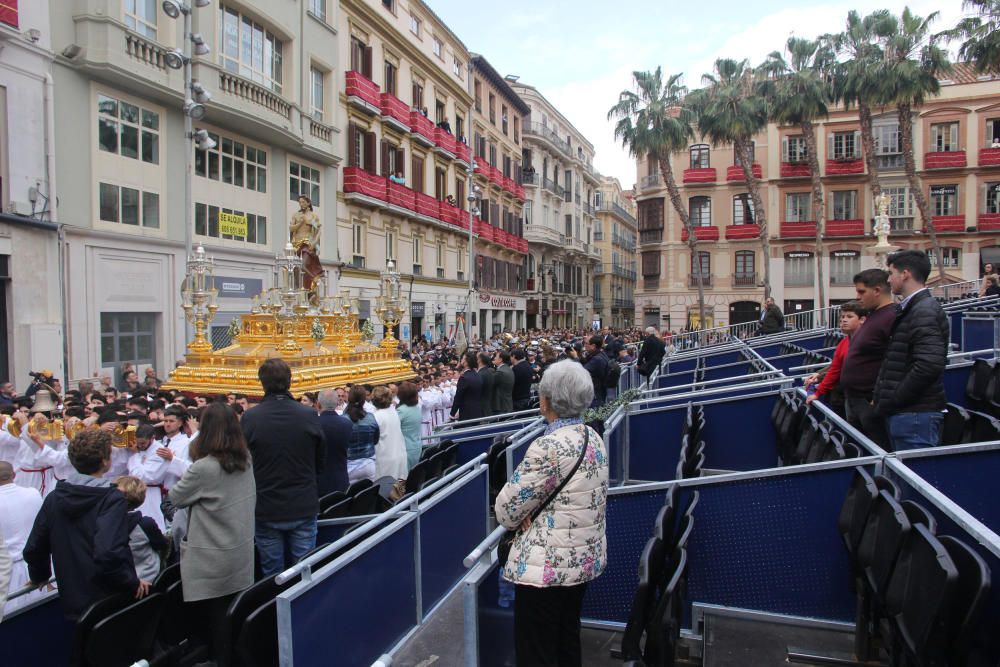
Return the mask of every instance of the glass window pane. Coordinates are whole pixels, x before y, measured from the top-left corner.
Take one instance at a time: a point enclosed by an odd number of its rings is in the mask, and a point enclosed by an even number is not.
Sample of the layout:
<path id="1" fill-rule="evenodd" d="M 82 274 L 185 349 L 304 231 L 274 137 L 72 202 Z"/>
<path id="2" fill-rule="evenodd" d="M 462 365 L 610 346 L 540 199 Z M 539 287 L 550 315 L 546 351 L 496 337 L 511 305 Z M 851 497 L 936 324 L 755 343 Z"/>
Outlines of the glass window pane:
<path id="1" fill-rule="evenodd" d="M 247 216 L 247 232 L 246 241 L 256 243 L 256 216 L 251 214 Z"/>
<path id="2" fill-rule="evenodd" d="M 99 214 L 101 220 L 112 222 L 119 222 L 119 187 L 101 182 L 99 192 Z"/>
<path id="3" fill-rule="evenodd" d="M 217 206 L 210 206 L 208 214 L 208 236 L 218 237 L 219 235 L 218 223 L 219 209 Z"/>
<path id="4" fill-rule="evenodd" d="M 312 184 L 310 191 L 311 193 L 310 197 L 314 207 L 320 206 L 320 189 L 318 184 Z"/>
<path id="5" fill-rule="evenodd" d="M 233 184 L 242 187 L 244 184 L 244 162 L 240 160 L 235 160 L 234 163 Z"/>
<path id="6" fill-rule="evenodd" d="M 257 221 L 257 243 L 262 244 L 267 244 L 267 232 L 266 225 L 267 219 L 263 216 L 258 216 Z"/>
<path id="7" fill-rule="evenodd" d="M 142 131 L 142 160 L 147 163 L 158 164 L 158 134 L 147 131 Z"/>
<path id="8" fill-rule="evenodd" d="M 110 336 L 101 336 L 101 347 L 102 365 L 108 365 L 117 361 L 115 353 L 115 339 Z"/>
<path id="9" fill-rule="evenodd" d="M 114 330 L 114 316 L 109 313 L 101 313 L 101 334 L 112 333 Z"/>
<path id="10" fill-rule="evenodd" d="M 290 161 L 289 166 L 289 170 L 291 175 L 295 176 L 299 176 L 299 164 L 293 161 Z"/>
<path id="11" fill-rule="evenodd" d="M 99 145 L 101 150 L 116 153 L 118 152 L 118 122 L 102 117 L 98 120 L 99 128 Z"/>
<path id="12" fill-rule="evenodd" d="M 123 336 L 118 338 L 118 351 L 119 357 L 118 361 L 133 361 L 136 359 L 135 338 L 132 336 Z"/>
<path id="13" fill-rule="evenodd" d="M 135 124 L 139 124 L 139 108 L 136 106 L 122 101 L 120 105 L 121 119 L 124 121 Z"/>
<path id="14" fill-rule="evenodd" d="M 207 225 L 207 208 L 205 204 L 201 203 L 195 203 L 195 234 L 202 235 L 206 235 Z"/>
<path id="15" fill-rule="evenodd" d="M 233 143 L 231 139 L 227 138 L 223 138 L 221 146 L 221 152 L 232 155 L 233 151 Z"/>
<path id="16" fill-rule="evenodd" d="M 150 360 L 153 356 L 153 339 L 152 335 L 141 335 L 136 337 L 137 347 L 137 360 Z"/>
<path id="17" fill-rule="evenodd" d="M 102 95 L 98 95 L 98 104 L 97 104 L 99 113 L 106 114 L 113 117 L 117 117 L 118 113 L 118 101 L 112 98 Z"/>
<path id="18" fill-rule="evenodd" d="M 231 184 L 233 176 L 233 159 L 227 155 L 222 155 L 222 182 Z"/>
<path id="19" fill-rule="evenodd" d="M 254 147 L 246 146 L 246 159 L 251 162 L 257 162 L 257 151 Z"/>
<path id="20" fill-rule="evenodd" d="M 121 129 L 121 155 L 132 158 L 139 158 L 138 145 L 139 141 L 137 128 L 133 126 L 122 124 Z"/>
<path id="21" fill-rule="evenodd" d="M 208 177 L 214 180 L 219 180 L 219 154 L 215 152 L 209 152 L 208 155 L 209 160 L 208 165 Z"/>
<path id="22" fill-rule="evenodd" d="M 294 177 L 289 177 L 289 196 L 291 202 L 297 199 L 299 195 L 299 180 Z"/>
<path id="23" fill-rule="evenodd" d="M 153 333 L 154 317 L 152 314 L 142 314 L 136 316 L 137 324 L 137 331 Z"/>
<path id="24" fill-rule="evenodd" d="M 139 225 L 139 191 L 135 189 L 122 187 L 121 189 L 122 201 L 122 221 L 124 224 L 135 225 Z"/>
<path id="25" fill-rule="evenodd" d="M 266 151 L 262 150 L 257 150 L 257 160 L 258 164 L 266 166 L 267 162 L 267 156 Z"/>
<path id="26" fill-rule="evenodd" d="M 153 228 L 159 228 L 159 196 L 155 193 L 143 192 L 143 202 L 142 206 L 143 222 L 143 226 Z"/>
<path id="27" fill-rule="evenodd" d="M 207 151 L 195 150 L 195 174 L 204 177 L 207 173 Z"/>
<path id="28" fill-rule="evenodd" d="M 134 331 L 134 318 L 129 315 L 119 315 L 115 318 L 117 319 L 119 333 L 130 333 Z"/>
<path id="29" fill-rule="evenodd" d="M 266 170 L 259 167 L 257 177 L 257 191 L 262 193 L 266 193 Z"/>
<path id="30" fill-rule="evenodd" d="M 233 142 L 233 155 L 239 158 L 244 158 L 244 153 L 245 147 L 243 143 L 239 142 Z"/>
<path id="31" fill-rule="evenodd" d="M 246 187 L 252 190 L 256 190 L 256 179 L 257 169 L 254 165 L 247 164 L 246 169 Z"/>
<path id="32" fill-rule="evenodd" d="M 159 118 L 157 113 L 142 109 L 142 126 L 148 129 L 154 130 L 158 130 L 159 122 Z"/>

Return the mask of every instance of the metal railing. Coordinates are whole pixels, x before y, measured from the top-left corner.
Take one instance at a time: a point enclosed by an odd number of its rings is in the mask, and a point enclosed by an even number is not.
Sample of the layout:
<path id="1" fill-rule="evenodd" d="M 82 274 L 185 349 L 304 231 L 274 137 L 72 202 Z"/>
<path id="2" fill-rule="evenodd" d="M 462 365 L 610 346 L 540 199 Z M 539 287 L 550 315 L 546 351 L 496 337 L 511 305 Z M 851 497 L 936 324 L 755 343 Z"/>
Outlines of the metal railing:
<path id="1" fill-rule="evenodd" d="M 542 177 L 542 183 L 543 187 L 553 193 L 560 197 L 565 197 L 565 189 L 553 180 L 546 177 Z"/>
<path id="2" fill-rule="evenodd" d="M 943 285 L 936 285 L 931 287 L 931 293 L 936 297 L 947 301 L 958 298 L 970 293 L 974 293 L 978 296 L 978 291 L 981 285 L 979 280 L 965 281 Z"/>
<path id="3" fill-rule="evenodd" d="M 630 299 L 625 299 L 615 298 L 613 301 L 613 307 L 619 308 L 623 308 L 634 309 L 635 305 L 635 301 Z"/>
<path id="4" fill-rule="evenodd" d="M 635 269 L 630 269 L 616 264 L 612 266 L 612 270 L 613 274 L 622 277 L 634 280 L 636 279 L 636 273 Z"/>
<path id="5" fill-rule="evenodd" d="M 640 182 L 640 189 L 654 188 L 663 183 L 663 179 L 659 173 L 655 173 L 641 177 Z"/>
<path id="6" fill-rule="evenodd" d="M 757 273 L 748 273 L 742 274 L 738 273 L 733 275 L 732 280 L 732 285 L 735 287 L 756 287 L 758 283 Z"/>
<path id="7" fill-rule="evenodd" d="M 624 208 L 615 202 L 606 201 L 602 201 L 600 208 L 600 210 L 610 212 L 633 225 L 637 224 L 636 218 Z"/>
<path id="8" fill-rule="evenodd" d="M 562 152 L 573 158 L 573 153 L 570 145 L 551 128 L 538 122 L 528 122 L 524 124 L 524 129 L 523 133 L 526 135 L 532 135 L 544 138 L 555 146 Z"/>
<path id="9" fill-rule="evenodd" d="M 697 287 L 700 280 L 702 287 L 712 287 L 713 283 L 713 277 L 710 275 L 707 276 L 703 275 L 701 276 L 689 275 L 689 287 Z"/>
<path id="10" fill-rule="evenodd" d="M 538 186 L 540 182 L 541 177 L 539 173 L 533 172 L 522 172 L 518 182 L 522 185 Z"/>

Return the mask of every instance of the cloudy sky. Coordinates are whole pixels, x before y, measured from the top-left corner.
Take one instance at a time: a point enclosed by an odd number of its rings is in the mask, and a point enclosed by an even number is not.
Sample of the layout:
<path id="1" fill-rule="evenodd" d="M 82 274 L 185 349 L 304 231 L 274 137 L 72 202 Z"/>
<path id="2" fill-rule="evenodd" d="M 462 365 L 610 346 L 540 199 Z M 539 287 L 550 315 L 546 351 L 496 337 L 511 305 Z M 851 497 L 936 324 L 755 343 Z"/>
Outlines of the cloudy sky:
<path id="1" fill-rule="evenodd" d="M 812 38 L 819 34 L 841 30 L 850 8 L 865 13 L 881 8 L 899 13 L 907 3 L 870 0 L 820 2 L 806 7 L 790 0 L 722 0 L 718 2 L 663 0 L 631 0 L 627 2 L 609 2 L 605 0 L 505 0 L 486 10 L 483 4 L 466 0 L 425 0 L 473 52 L 482 53 L 502 75 L 517 74 L 523 82 L 538 88 L 596 147 L 595 166 L 603 173 L 618 177 L 627 190 L 635 180 L 634 163 L 614 139 L 612 124 L 606 120 L 606 112 L 616 101 L 620 91 L 631 86 L 631 71 L 663 68 L 665 73 L 683 73 L 686 86 L 698 88 L 702 74 L 710 71 L 716 57 L 747 58 L 756 65 L 771 51 L 782 49 L 789 35 Z M 932 28 L 940 30 L 954 23 L 961 14 L 961 0 L 915 0 L 908 5 L 921 16 L 940 10 L 940 17 Z"/>

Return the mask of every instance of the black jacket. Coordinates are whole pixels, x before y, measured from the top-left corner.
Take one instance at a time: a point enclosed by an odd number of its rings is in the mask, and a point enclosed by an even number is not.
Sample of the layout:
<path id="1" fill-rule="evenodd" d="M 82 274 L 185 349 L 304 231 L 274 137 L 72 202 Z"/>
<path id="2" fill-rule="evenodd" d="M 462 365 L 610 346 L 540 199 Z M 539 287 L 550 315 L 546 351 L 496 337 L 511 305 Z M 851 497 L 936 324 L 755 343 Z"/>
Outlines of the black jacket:
<path id="1" fill-rule="evenodd" d="M 608 373 L 608 368 L 609 360 L 602 350 L 599 350 L 588 358 L 584 364 L 585 369 L 590 373 L 594 388 L 594 398 L 591 404 L 591 407 L 602 405 L 607 401 L 607 388 L 606 384 Z"/>
<path id="2" fill-rule="evenodd" d="M 947 404 L 943 384 L 943 374 L 947 361 L 948 343 L 950 339 L 948 319 L 938 301 L 925 289 L 914 295 L 905 309 L 897 313 L 890 334 L 890 339 L 874 390 L 873 399 L 876 413 L 885 416 L 909 412 L 930 412 L 943 410 Z"/>
<path id="3" fill-rule="evenodd" d="M 491 416 L 496 413 L 494 409 L 495 401 L 495 370 L 491 367 L 480 367 L 477 372 L 482 379 L 482 393 L 481 397 L 482 409 L 482 416 Z"/>
<path id="4" fill-rule="evenodd" d="M 663 340 L 654 334 L 648 334 L 644 339 L 637 360 L 637 368 L 642 375 L 648 376 L 661 362 L 664 356 L 666 346 Z"/>
<path id="5" fill-rule="evenodd" d="M 321 497 L 335 491 L 346 491 L 349 485 L 347 469 L 347 446 L 350 440 L 353 429 L 353 423 L 349 418 L 339 415 L 333 410 L 323 411 L 319 416 L 320 425 L 324 435 L 326 450 L 326 458 L 323 470 L 317 475 L 318 485 L 318 495 Z"/>
<path id="6" fill-rule="evenodd" d="M 499 415 L 509 413 L 513 411 L 513 402 L 512 395 L 515 378 L 514 374 L 510 366 L 506 364 L 501 364 L 494 374 L 494 394 L 493 413 Z"/>
<path id="7" fill-rule="evenodd" d="M 459 420 L 477 419 L 483 416 L 482 410 L 483 378 L 475 371 L 467 369 L 460 377 L 456 389 L 456 393 L 452 403 L 451 416 L 458 416 Z"/>
<path id="8" fill-rule="evenodd" d="M 60 481 L 43 502 L 23 551 L 31 582 L 45 582 L 51 577 L 50 557 L 58 582 L 61 603 L 68 619 L 75 620 L 93 603 L 112 594 L 124 592 L 134 593 L 139 584 L 129 544 L 130 524 L 125 496 L 115 486 L 89 486 Z"/>
<path id="9" fill-rule="evenodd" d="M 782 312 L 777 305 L 773 304 L 767 307 L 763 318 L 760 323 L 760 333 L 767 334 L 776 333 L 784 329 L 784 317 Z"/>
<path id="10" fill-rule="evenodd" d="M 290 394 L 267 394 L 258 406 L 246 412 L 241 420 L 241 426 L 253 459 L 253 469 L 257 491 L 256 518 L 262 521 L 290 521 L 315 517 L 319 511 L 317 484 L 317 474 L 323 470 L 326 453 L 326 444 L 317 413 L 294 400 Z"/>
<path id="11" fill-rule="evenodd" d="M 511 366 L 514 376 L 514 382 L 512 395 L 513 401 L 521 401 L 530 399 L 530 391 L 534 373 L 533 369 L 527 360 L 523 360 Z"/>

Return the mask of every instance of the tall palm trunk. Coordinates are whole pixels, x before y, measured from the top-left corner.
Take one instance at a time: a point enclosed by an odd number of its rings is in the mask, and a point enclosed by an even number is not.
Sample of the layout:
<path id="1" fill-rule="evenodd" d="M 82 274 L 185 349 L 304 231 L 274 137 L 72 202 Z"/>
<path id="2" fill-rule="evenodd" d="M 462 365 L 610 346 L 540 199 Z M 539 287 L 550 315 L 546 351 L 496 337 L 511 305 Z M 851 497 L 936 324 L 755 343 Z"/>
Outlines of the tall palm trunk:
<path id="1" fill-rule="evenodd" d="M 660 171 L 664 178 L 672 205 L 688 234 L 688 245 L 692 255 L 692 266 L 698 289 L 699 329 L 706 329 L 704 287 L 702 278 L 700 258 L 697 253 L 697 238 L 687 210 L 681 198 L 672 169 L 669 158 L 658 157 Z"/>
<path id="2" fill-rule="evenodd" d="M 859 101 L 858 107 L 863 154 L 867 169 L 873 204 L 881 194 L 881 188 L 879 180 L 879 170 L 874 139 L 872 114 L 870 106 L 865 102 Z"/>
<path id="3" fill-rule="evenodd" d="M 898 104 L 897 109 L 901 135 L 905 170 L 911 194 L 914 198 L 925 229 L 930 237 L 934 254 L 937 261 L 939 277 L 943 285 L 945 279 L 945 275 L 942 250 L 934 226 L 929 202 L 923 189 L 920 177 L 916 172 L 913 145 L 912 109 L 910 104 Z"/>
<path id="4" fill-rule="evenodd" d="M 769 239 L 766 213 L 760 192 L 759 180 L 754 176 L 752 168 L 752 158 L 747 141 L 740 139 L 734 142 L 734 150 L 739 159 L 743 172 L 746 185 L 754 205 L 754 212 L 759 231 L 759 235 L 763 256 L 763 273 L 764 295 L 765 300 L 771 296 L 770 264 Z"/>
<path id="5" fill-rule="evenodd" d="M 826 305 L 826 287 L 823 268 L 824 247 L 823 242 L 826 218 L 820 169 L 814 125 L 811 120 L 804 120 L 799 124 L 806 145 L 811 177 L 813 212 L 816 225 L 815 255 L 816 261 L 816 276 L 819 302 L 816 307 L 822 312 Z"/>

